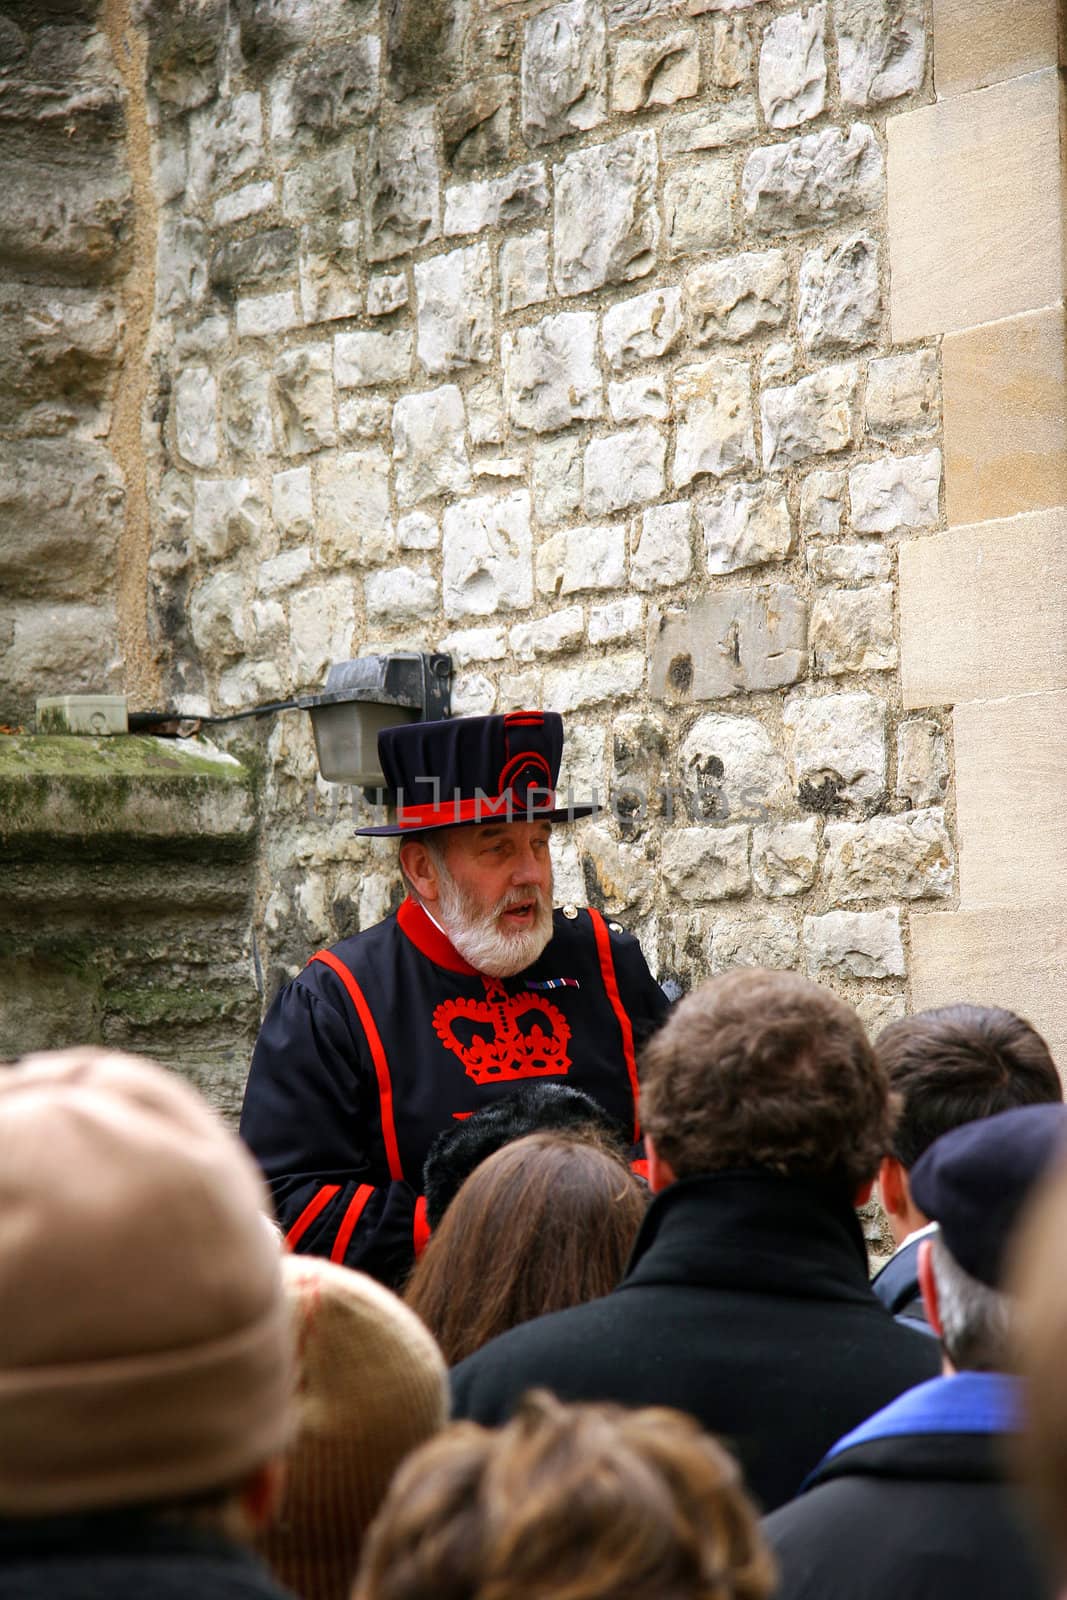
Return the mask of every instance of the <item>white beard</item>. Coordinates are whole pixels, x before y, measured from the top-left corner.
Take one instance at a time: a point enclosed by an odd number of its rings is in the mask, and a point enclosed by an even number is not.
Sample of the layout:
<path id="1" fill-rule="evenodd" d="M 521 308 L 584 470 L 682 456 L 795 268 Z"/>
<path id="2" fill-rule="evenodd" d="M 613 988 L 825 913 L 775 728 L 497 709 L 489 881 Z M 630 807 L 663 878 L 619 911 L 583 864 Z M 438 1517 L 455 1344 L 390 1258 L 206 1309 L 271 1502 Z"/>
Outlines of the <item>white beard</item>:
<path id="1" fill-rule="evenodd" d="M 552 899 L 546 899 L 538 888 L 510 890 L 487 914 L 480 910 L 470 894 L 459 887 L 449 872 L 439 869 L 436 916 L 455 949 L 472 967 L 492 977 L 503 978 L 513 976 L 533 964 L 543 952 L 553 934 Z M 508 907 L 533 899 L 535 903 L 535 922 L 528 930 L 506 932 L 497 922 L 498 915 Z"/>

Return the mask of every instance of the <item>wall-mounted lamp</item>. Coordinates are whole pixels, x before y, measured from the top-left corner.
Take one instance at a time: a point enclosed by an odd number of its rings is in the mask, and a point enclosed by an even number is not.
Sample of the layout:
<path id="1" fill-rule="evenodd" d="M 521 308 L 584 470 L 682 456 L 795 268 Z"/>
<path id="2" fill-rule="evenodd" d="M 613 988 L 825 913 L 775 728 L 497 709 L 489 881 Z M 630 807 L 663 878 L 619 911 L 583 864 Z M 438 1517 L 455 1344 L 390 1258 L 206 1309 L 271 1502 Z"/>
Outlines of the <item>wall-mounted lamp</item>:
<path id="1" fill-rule="evenodd" d="M 320 772 L 326 781 L 383 789 L 385 781 L 378 762 L 377 737 L 382 728 L 404 722 L 441 720 L 450 714 L 451 656 L 411 652 L 363 657 L 331 666 L 322 694 L 298 697 L 297 704 L 311 714 Z"/>
<path id="2" fill-rule="evenodd" d="M 320 771 L 324 780 L 368 788 L 377 804 L 386 783 L 378 763 L 377 738 L 380 729 L 403 722 L 440 720 L 449 716 L 452 661 L 449 654 L 401 651 L 367 656 L 331 665 L 323 691 L 225 714 L 190 717 L 176 711 L 126 713 L 124 697 L 64 696 L 37 701 L 37 731 L 58 734 L 166 733 L 180 737 L 194 733 L 202 726 L 263 717 L 294 708 L 310 712 Z"/>

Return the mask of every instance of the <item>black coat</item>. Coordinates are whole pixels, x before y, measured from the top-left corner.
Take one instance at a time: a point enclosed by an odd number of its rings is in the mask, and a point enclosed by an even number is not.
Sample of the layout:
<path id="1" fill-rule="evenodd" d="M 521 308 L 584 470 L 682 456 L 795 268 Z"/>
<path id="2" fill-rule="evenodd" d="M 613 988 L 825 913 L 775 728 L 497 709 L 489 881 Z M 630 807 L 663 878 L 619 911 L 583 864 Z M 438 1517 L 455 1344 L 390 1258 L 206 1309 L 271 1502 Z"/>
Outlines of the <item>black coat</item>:
<path id="1" fill-rule="evenodd" d="M 871 1281 L 872 1290 L 881 1303 L 896 1317 L 907 1324 L 936 1337 L 927 1319 L 918 1276 L 918 1259 L 922 1238 L 913 1238 L 901 1246 Z"/>
<path id="2" fill-rule="evenodd" d="M 208 1530 L 138 1512 L 122 1511 L 86 1516 L 16 1520 L 0 1518 L 0 1600 L 288 1600 L 288 1592 L 276 1584 L 263 1564 L 249 1551 Z"/>
<path id="3" fill-rule="evenodd" d="M 650 1207 L 621 1286 L 605 1298 L 514 1328 L 468 1358 L 453 1373 L 454 1414 L 493 1425 L 505 1420 L 524 1391 L 542 1385 L 566 1399 L 613 1400 L 632 1405 L 669 1405 L 689 1412 L 739 1455 L 751 1490 L 766 1509 L 786 1501 L 835 1440 L 903 1390 L 935 1374 L 940 1364 L 936 1345 L 896 1324 L 869 1292 L 863 1237 L 848 1198 L 816 1185 L 760 1172 L 731 1172 L 681 1181 L 661 1193 Z"/>
<path id="4" fill-rule="evenodd" d="M 1010 1392 L 1011 1381 L 995 1374 L 969 1373 L 933 1381 L 907 1394 L 845 1440 L 815 1472 L 801 1497 L 767 1517 L 763 1526 L 779 1565 L 782 1583 L 775 1600 L 1051 1600 L 1056 1591 L 1043 1569 L 1026 1508 L 1007 1481 L 1007 1418 L 997 1419 L 999 1388 Z"/>
<path id="5" fill-rule="evenodd" d="M 590 1094 L 626 1136 L 636 1134 L 636 1049 L 663 1018 L 669 1002 L 649 971 L 636 939 L 593 912 L 571 908 L 555 912 L 552 938 L 535 964 L 508 979 L 490 979 L 468 965 L 415 901 L 407 900 L 397 914 L 321 953 L 276 997 L 261 1027 L 247 1083 L 240 1130 L 269 1181 L 277 1217 L 294 1249 L 344 1262 L 397 1287 L 409 1273 L 422 1232 L 419 1197 L 426 1151 L 439 1131 L 535 1078 L 567 1083 Z M 344 975 L 357 980 L 369 1017 L 359 1014 Z"/>

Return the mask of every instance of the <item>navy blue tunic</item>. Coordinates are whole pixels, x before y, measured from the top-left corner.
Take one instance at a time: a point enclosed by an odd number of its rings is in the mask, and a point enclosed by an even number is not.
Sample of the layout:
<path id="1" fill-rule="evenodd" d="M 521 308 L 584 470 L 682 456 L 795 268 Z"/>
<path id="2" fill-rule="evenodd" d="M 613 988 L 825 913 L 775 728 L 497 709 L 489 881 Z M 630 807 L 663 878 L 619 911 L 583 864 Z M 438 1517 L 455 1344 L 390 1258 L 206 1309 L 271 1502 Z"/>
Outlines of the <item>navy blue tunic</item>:
<path id="1" fill-rule="evenodd" d="M 495 980 L 470 967 L 414 901 L 408 900 L 397 914 L 325 951 L 342 970 L 316 958 L 276 997 L 263 1024 L 253 1057 L 241 1120 L 241 1133 L 259 1161 L 271 1188 L 277 1215 L 294 1249 L 331 1257 L 395 1285 L 409 1272 L 418 1235 L 422 1163 L 438 1131 L 535 1076 L 565 1081 L 591 1094 L 630 1137 L 637 1137 L 635 1049 L 659 1022 L 669 1005 L 631 935 L 611 929 L 595 912 L 555 913 L 553 936 L 537 963 L 511 978 Z M 345 984 L 345 971 L 358 981 L 356 998 Z"/>

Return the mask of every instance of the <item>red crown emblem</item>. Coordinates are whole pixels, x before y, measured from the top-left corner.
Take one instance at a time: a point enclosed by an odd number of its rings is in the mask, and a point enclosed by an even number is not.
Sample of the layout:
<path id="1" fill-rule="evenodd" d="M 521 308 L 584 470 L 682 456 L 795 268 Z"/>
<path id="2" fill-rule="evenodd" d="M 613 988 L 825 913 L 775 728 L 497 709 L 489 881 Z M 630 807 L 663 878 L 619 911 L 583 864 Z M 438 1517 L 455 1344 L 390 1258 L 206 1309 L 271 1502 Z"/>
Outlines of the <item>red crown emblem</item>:
<path id="1" fill-rule="evenodd" d="M 444 1045 L 461 1059 L 468 1077 L 479 1084 L 549 1075 L 566 1076 L 572 1061 L 565 1050 L 572 1030 L 562 1012 L 546 998 L 528 994 L 509 996 L 498 982 L 486 981 L 486 1000 L 458 998 L 442 1001 L 433 1012 L 433 1027 Z"/>

